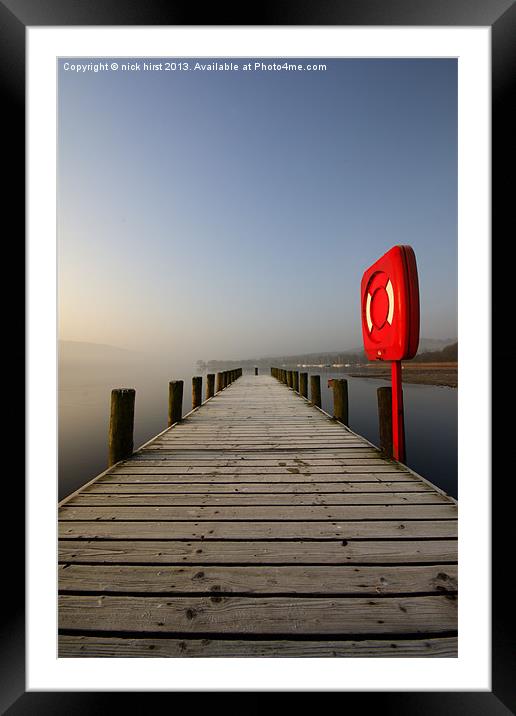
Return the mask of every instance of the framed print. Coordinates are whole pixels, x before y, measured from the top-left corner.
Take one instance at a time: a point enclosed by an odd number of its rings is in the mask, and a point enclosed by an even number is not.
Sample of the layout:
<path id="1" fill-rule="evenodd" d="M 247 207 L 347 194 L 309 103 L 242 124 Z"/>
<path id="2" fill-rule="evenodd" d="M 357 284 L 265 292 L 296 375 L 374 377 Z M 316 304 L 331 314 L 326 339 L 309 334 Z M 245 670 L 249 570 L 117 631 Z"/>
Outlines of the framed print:
<path id="1" fill-rule="evenodd" d="M 109 696 L 82 692 L 237 691 L 344 691 L 347 698 L 379 700 L 398 713 L 506 712 L 515 706 L 510 596 L 506 591 L 509 524 L 498 504 L 511 505 L 511 479 L 491 484 L 491 456 L 507 454 L 505 424 L 490 432 L 490 366 L 509 352 L 490 353 L 490 264 L 500 250 L 490 244 L 490 215 L 494 238 L 503 232 L 509 187 L 502 177 L 510 157 L 508 90 L 514 55 L 514 8 L 509 1 L 464 8 L 453 2 L 388 6 L 375 2 L 299 8 L 289 2 L 244 19 L 224 12 L 193 18 L 187 9 L 153 3 L 124 8 L 11 1 L 0 4 L 9 145 L 16 149 L 6 203 L 23 211 L 24 103 L 26 99 L 27 360 L 26 612 L 21 594 L 24 497 L 20 480 L 7 482 L 17 535 L 4 548 L 17 599 L 3 626 L 3 708 L 9 713 L 96 711 Z M 418 356 L 404 365 L 407 459 L 393 463 L 376 424 L 376 395 L 385 397 L 383 366 L 363 362 L 351 324 L 361 337 L 360 277 L 390 246 L 413 245 L 420 276 L 422 330 Z M 372 281 L 368 323 L 380 332 L 404 310 L 389 282 Z M 458 424 L 422 401 L 424 382 L 456 387 L 459 356 Z M 493 292 L 493 330 L 504 318 L 508 281 L 502 280 Z M 457 409 L 457 388 L 442 388 L 451 412 Z M 374 427 L 362 406 L 374 402 Z M 490 202 L 490 130 L 492 135 L 492 206 Z"/>

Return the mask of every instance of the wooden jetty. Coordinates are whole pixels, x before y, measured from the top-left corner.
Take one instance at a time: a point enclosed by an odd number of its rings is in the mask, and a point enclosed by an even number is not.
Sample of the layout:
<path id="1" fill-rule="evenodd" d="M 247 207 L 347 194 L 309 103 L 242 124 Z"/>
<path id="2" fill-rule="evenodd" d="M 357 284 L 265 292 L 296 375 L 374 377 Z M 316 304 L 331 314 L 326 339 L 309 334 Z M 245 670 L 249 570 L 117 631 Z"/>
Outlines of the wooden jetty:
<path id="1" fill-rule="evenodd" d="M 454 500 L 401 464 L 382 456 L 381 452 L 288 386 L 285 370 L 274 375 L 245 375 L 232 382 L 217 379 L 218 392 L 127 459 L 118 462 L 59 505 L 59 657 L 452 657 L 457 655 L 457 507 Z M 302 375 L 301 392 L 306 395 L 306 376 Z"/>

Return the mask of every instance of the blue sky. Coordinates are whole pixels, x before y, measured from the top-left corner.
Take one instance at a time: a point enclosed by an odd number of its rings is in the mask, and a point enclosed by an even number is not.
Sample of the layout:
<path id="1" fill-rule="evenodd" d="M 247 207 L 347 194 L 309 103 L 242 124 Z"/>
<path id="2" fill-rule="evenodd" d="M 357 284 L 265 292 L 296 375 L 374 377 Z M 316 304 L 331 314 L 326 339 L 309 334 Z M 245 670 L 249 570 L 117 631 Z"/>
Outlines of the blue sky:
<path id="1" fill-rule="evenodd" d="M 457 333 L 457 69 L 455 60 L 325 60 L 326 72 L 75 72 L 63 70 L 65 59 L 59 62 L 58 103 L 58 219 L 60 338 L 104 343 L 153 352 L 171 351 L 181 359 L 248 357 L 356 347 L 361 344 L 359 290 L 362 271 L 395 243 L 409 243 L 416 251 L 421 289 L 421 336 L 453 339 Z"/>

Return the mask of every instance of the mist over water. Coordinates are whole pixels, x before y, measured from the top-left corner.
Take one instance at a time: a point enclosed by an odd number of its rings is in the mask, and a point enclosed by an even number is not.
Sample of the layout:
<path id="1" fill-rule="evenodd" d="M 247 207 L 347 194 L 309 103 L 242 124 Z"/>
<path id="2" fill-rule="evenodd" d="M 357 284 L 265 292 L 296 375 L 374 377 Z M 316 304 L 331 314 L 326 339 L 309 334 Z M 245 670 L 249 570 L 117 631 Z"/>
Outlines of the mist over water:
<path id="1" fill-rule="evenodd" d="M 59 367 L 58 433 L 59 437 L 58 455 L 59 459 L 59 500 L 64 497 L 107 468 L 107 445 L 111 391 L 115 388 L 136 388 L 134 443 L 135 449 L 167 427 L 168 403 L 168 384 L 170 380 L 184 380 L 183 415 L 191 409 L 191 377 L 198 374 L 193 363 L 167 361 L 163 358 L 125 351 L 116 351 L 108 347 L 93 357 L 74 355 L 61 356 Z"/>
<path id="2" fill-rule="evenodd" d="M 58 491 L 60 500 L 107 468 L 107 440 L 111 392 L 112 388 L 129 387 L 136 389 L 134 443 L 135 449 L 167 427 L 168 385 L 170 380 L 184 380 L 183 415 L 191 410 L 191 377 L 200 374 L 193 362 L 168 360 L 164 358 L 94 344 L 61 344 L 59 371 L 59 472 Z M 404 384 L 407 458 L 410 467 L 453 496 L 457 497 L 457 391 L 450 388 L 420 385 Z M 376 389 L 387 384 L 381 380 L 344 377 L 348 378 L 350 427 L 373 443 L 378 445 L 378 429 Z M 332 415 L 332 395 L 326 384 L 330 377 L 343 377 L 342 373 L 330 370 L 316 369 L 307 372 L 321 374 L 322 408 Z M 206 385 L 203 380 L 203 400 Z"/>

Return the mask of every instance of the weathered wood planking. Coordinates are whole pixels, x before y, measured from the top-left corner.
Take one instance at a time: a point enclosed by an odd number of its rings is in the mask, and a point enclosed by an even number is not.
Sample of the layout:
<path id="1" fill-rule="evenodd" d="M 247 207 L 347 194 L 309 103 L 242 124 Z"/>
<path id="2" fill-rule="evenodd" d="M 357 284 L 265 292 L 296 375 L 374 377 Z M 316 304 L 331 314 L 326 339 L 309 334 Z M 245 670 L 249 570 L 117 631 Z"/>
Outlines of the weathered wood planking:
<path id="1" fill-rule="evenodd" d="M 212 495 L 182 495 L 174 494 L 170 495 L 116 494 L 94 494 L 89 493 L 78 496 L 74 501 L 74 505 L 89 506 L 156 506 L 160 507 L 169 506 L 252 506 L 258 503 L 261 507 L 266 505 L 281 506 L 314 505 L 358 505 L 381 504 L 385 505 L 394 504 L 441 504 L 446 502 L 446 497 L 430 492 L 412 493 L 348 494 L 344 493 L 316 495 L 312 494 L 290 494 L 286 493 L 272 494 L 262 494 L 258 499 L 255 494 Z"/>
<path id="2" fill-rule="evenodd" d="M 114 632 L 146 633 L 219 634 L 237 635 L 242 634 L 284 635 L 288 634 L 327 635 L 429 634 L 445 633 L 456 628 L 457 612 L 456 596 L 447 594 L 438 596 L 365 598 L 349 597 L 321 597 L 316 599 L 303 597 L 227 597 L 216 595 L 204 597 L 167 597 L 65 595 L 59 597 L 59 625 L 62 630 L 88 630 Z"/>
<path id="3" fill-rule="evenodd" d="M 149 539 L 159 540 L 174 539 L 228 540 L 233 539 L 255 540 L 288 539 L 381 539 L 457 539 L 457 520 L 415 520 L 405 521 L 372 520 L 363 522 L 293 522 L 233 522 L 229 521 L 209 522 L 178 521 L 173 523 L 154 521 L 131 522 L 115 521 L 108 522 L 76 521 L 59 522 L 59 536 L 64 539 L 136 539 L 140 540 Z"/>
<path id="4" fill-rule="evenodd" d="M 420 504 L 367 505 L 267 506 L 258 505 L 233 507 L 141 507 L 137 506 L 123 507 L 98 506 L 92 507 L 67 505 L 60 510 L 61 521 L 74 520 L 121 520 L 125 521 L 158 520 L 214 520 L 277 521 L 296 520 L 300 521 L 390 519 L 454 519 L 457 510 L 453 504 L 445 503 L 436 505 Z"/>
<path id="5" fill-rule="evenodd" d="M 129 458 L 121 462 L 63 502 L 59 511 L 60 656 L 155 657 L 294 656 L 348 657 L 393 656 L 451 657 L 457 654 L 457 511 L 455 501 L 398 463 L 384 459 L 378 450 L 269 376 L 244 376 Z"/>
<path id="6" fill-rule="evenodd" d="M 427 657 L 451 658 L 457 656 L 457 639 L 453 637 L 393 640 L 389 639 L 379 640 L 363 639 L 356 641 L 347 639 L 340 641 L 330 639 L 323 641 L 312 640 L 308 641 L 277 639 L 251 640 L 232 640 L 188 638 L 189 639 L 79 636 L 63 635 L 59 637 L 59 653 L 61 657 L 87 657 L 128 658 L 156 657 L 160 658 L 195 657 L 271 658 L 276 657 L 334 657 L 347 658 L 396 657 L 400 658 Z"/>
<path id="7" fill-rule="evenodd" d="M 293 495 L 316 494 L 327 494 L 334 495 L 343 493 L 352 494 L 369 494 L 392 493 L 392 486 L 391 482 L 369 483 L 304 483 L 279 482 L 273 483 L 224 483 L 220 482 L 212 483 L 173 483 L 167 482 L 160 484 L 149 483 L 145 484 L 133 483 L 127 484 L 111 483 L 95 484 L 83 491 L 81 496 L 106 494 L 115 495 L 128 494 L 132 496 L 160 494 L 165 495 L 173 494 L 188 495 L 200 494 L 204 496 L 212 494 L 220 495 L 225 494 L 289 494 Z M 431 492 L 435 494 L 431 487 L 421 484 L 397 482 L 395 488 L 397 494 L 401 493 L 418 494 Z"/>
<path id="8" fill-rule="evenodd" d="M 59 558 L 61 562 L 71 564 L 81 562 L 151 564 L 192 564 L 201 565 L 206 563 L 249 564 L 299 563 L 310 564 L 351 564 L 355 565 L 381 563 L 399 564 L 414 563 L 454 563 L 457 558 L 457 544 L 455 540 L 379 540 L 355 541 L 344 538 L 337 541 L 307 541 L 294 539 L 290 541 L 255 541 L 250 539 L 239 541 L 230 540 L 214 541 L 203 540 L 195 541 L 179 541 L 168 539 L 162 541 L 140 540 L 119 540 L 99 539 L 91 541 L 73 540 L 60 540 Z M 169 529 L 170 538 L 174 535 L 173 529 Z"/>
<path id="9" fill-rule="evenodd" d="M 408 566 L 401 570 L 396 566 L 366 567 L 355 568 L 348 566 L 248 566 L 208 565 L 201 570 L 197 567 L 171 567 L 108 565 L 98 565 L 94 571 L 87 564 L 60 565 L 59 576 L 60 589 L 64 591 L 112 593 L 191 593 L 195 594 L 210 592 L 221 594 L 229 593 L 248 594 L 346 594 L 350 595 L 371 594 L 427 593 L 435 591 L 437 586 L 443 592 L 455 592 L 457 588 L 457 569 L 455 565 L 445 566 Z"/>

